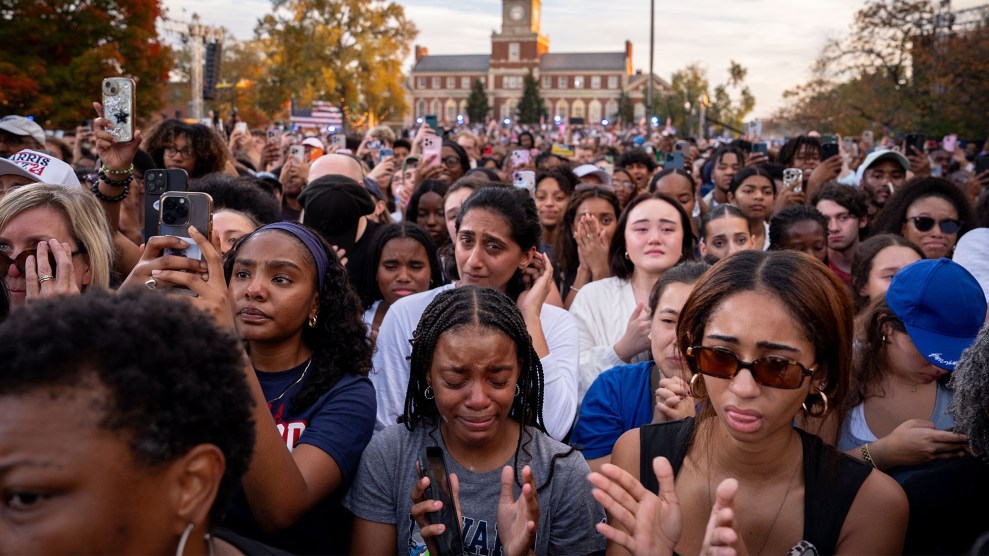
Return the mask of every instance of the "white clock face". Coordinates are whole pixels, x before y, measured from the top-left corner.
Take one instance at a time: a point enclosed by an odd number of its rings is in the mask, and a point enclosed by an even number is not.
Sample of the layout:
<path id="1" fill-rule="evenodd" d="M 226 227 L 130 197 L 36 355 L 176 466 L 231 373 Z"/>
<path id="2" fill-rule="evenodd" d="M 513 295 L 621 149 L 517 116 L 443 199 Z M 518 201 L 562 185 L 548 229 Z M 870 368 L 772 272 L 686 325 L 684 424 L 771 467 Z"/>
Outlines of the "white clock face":
<path id="1" fill-rule="evenodd" d="M 518 21 L 522 19 L 525 15 L 525 11 L 523 7 L 519 5 L 515 5 L 509 10 L 509 15 L 512 20 Z"/>

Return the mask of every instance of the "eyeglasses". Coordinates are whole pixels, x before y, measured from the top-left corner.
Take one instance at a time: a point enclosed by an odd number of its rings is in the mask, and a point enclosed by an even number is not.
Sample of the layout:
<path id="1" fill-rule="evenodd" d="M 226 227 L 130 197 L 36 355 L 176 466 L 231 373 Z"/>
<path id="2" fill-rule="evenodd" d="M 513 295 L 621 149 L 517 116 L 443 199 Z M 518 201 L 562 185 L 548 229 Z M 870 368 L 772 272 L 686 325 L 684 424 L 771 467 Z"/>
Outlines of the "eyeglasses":
<path id="1" fill-rule="evenodd" d="M 686 356 L 691 368 L 702 374 L 718 378 L 731 379 L 742 369 L 748 369 L 757 383 L 769 387 L 783 389 L 795 389 L 800 387 L 805 377 L 812 376 L 816 368 L 816 364 L 809 369 L 796 361 L 780 357 L 770 356 L 761 357 L 749 362 L 742 361 L 733 351 L 722 348 L 699 346 L 694 346 L 687 349 Z"/>
<path id="2" fill-rule="evenodd" d="M 945 219 L 937 221 L 933 218 L 928 216 L 916 216 L 905 219 L 913 222 L 915 228 L 920 232 L 926 232 L 932 230 L 936 222 L 941 231 L 946 234 L 954 234 L 958 232 L 964 223 L 957 219 Z"/>
<path id="3" fill-rule="evenodd" d="M 455 156 L 450 156 L 442 159 L 442 163 L 448 168 L 452 168 L 456 167 L 460 165 L 460 161 L 459 157 Z"/>
<path id="4" fill-rule="evenodd" d="M 186 147 L 179 149 L 173 146 L 166 146 L 163 150 L 166 156 L 174 157 L 175 155 L 180 154 L 185 158 L 190 158 L 194 153 L 190 147 Z"/>
<path id="5" fill-rule="evenodd" d="M 612 184 L 615 188 L 632 189 L 636 186 L 632 181 L 618 180 L 612 180 Z"/>
<path id="6" fill-rule="evenodd" d="M 37 249 L 28 249 L 23 251 L 13 258 L 6 252 L 0 251 L 0 278 L 6 277 L 8 273 L 10 265 L 13 263 L 21 275 L 26 275 L 26 261 L 29 256 L 35 256 L 37 259 Z M 54 271 L 58 265 L 54 254 L 49 249 L 48 257 L 50 268 Z M 84 252 L 81 249 L 71 252 L 71 256 L 75 256 Z"/>

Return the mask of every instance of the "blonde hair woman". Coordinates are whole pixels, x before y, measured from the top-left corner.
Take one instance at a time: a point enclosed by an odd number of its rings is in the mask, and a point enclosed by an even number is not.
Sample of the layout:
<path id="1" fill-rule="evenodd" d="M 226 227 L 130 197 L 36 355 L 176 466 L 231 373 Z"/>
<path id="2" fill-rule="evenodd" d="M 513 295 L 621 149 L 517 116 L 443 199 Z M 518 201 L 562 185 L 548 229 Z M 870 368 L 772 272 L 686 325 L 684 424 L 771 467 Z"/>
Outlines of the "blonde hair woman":
<path id="1" fill-rule="evenodd" d="M 108 288 L 114 255 L 111 231 L 102 208 L 96 198 L 85 189 L 38 183 L 24 186 L 8 193 L 0 201 L 0 274 L 10 291 L 12 307 L 16 307 L 36 298 L 60 294 L 78 293 L 92 287 Z"/>

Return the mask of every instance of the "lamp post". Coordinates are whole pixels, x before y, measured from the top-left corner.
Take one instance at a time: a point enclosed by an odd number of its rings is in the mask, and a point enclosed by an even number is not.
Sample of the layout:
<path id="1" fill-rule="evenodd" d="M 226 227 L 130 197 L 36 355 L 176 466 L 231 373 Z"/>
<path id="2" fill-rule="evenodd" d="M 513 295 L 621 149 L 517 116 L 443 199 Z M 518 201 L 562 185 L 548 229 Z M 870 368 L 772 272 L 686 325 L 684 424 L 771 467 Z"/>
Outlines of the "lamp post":
<path id="1" fill-rule="evenodd" d="M 647 78 L 647 94 L 648 96 L 646 104 L 648 107 L 648 112 L 650 116 L 654 115 L 653 84 L 653 80 L 654 42 L 654 6 L 655 0 L 650 0 L 650 39 L 649 62 L 649 72 Z"/>

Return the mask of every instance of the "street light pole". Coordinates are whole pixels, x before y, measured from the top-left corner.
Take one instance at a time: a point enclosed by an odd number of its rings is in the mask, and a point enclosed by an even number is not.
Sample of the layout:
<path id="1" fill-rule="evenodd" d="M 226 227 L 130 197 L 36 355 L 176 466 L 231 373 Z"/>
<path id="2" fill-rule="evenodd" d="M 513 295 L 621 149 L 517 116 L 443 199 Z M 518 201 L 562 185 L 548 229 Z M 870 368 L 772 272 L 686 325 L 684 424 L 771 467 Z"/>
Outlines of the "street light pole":
<path id="1" fill-rule="evenodd" d="M 650 0 L 650 39 L 649 62 L 649 67 L 647 91 L 648 98 L 646 104 L 648 106 L 649 118 L 651 118 L 654 114 L 653 84 L 653 80 L 654 42 L 654 6 L 655 0 Z"/>

